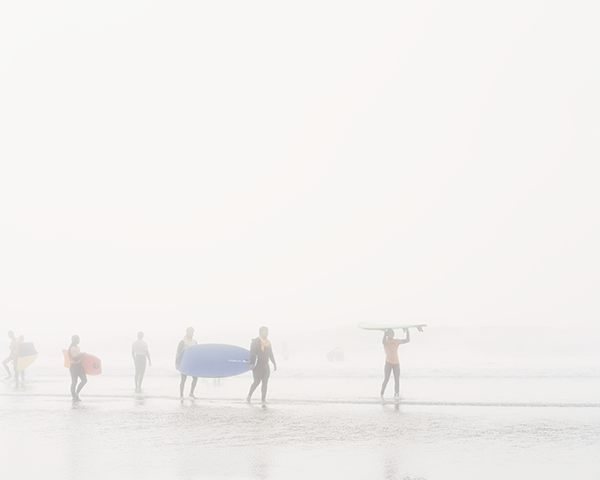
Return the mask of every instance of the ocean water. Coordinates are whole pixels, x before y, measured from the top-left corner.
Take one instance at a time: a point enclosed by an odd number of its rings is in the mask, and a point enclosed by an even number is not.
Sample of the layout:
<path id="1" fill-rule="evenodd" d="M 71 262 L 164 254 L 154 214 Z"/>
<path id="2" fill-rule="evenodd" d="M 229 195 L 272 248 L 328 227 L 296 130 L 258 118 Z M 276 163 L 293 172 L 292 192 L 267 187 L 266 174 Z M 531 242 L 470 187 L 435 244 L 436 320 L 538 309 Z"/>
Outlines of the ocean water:
<path id="1" fill-rule="evenodd" d="M 250 373 L 222 380 L 200 379 L 196 390 L 197 400 L 178 401 L 179 374 L 169 367 L 172 358 L 155 358 L 155 366 L 148 369 L 142 394 L 133 392 L 133 366 L 125 364 L 113 369 L 105 358 L 105 373 L 89 379 L 78 405 L 70 402 L 68 370 L 56 368 L 54 360 L 32 365 L 22 386 L 6 380 L 0 393 L 0 417 L 3 421 L 0 442 L 3 470 L 10 478 L 81 479 L 195 479 L 199 478 L 232 479 L 467 479 L 600 478 L 600 382 L 584 359 L 560 363 L 566 376 L 556 376 L 556 365 L 549 361 L 511 362 L 490 359 L 475 366 L 457 361 L 420 368 L 403 366 L 402 395 L 398 402 L 391 398 L 393 379 L 383 402 L 378 396 L 383 368 L 380 355 L 334 363 L 311 357 L 280 361 L 279 371 L 272 372 L 267 405 L 244 402 L 251 379 Z"/>

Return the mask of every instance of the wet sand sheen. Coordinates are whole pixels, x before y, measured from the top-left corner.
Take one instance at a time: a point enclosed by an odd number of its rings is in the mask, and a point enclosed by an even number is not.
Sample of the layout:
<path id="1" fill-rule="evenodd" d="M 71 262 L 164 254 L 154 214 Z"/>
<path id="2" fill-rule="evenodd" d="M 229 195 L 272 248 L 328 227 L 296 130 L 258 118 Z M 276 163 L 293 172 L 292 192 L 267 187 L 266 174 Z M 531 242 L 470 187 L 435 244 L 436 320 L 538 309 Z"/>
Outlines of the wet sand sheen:
<path id="1" fill-rule="evenodd" d="M 594 479 L 599 471 L 597 446 L 600 442 L 600 408 L 568 406 L 500 405 L 489 398 L 486 406 L 425 401 L 412 398 L 397 402 L 378 402 L 374 399 L 320 398 L 319 392 L 306 390 L 304 399 L 274 398 L 264 406 L 257 403 L 250 405 L 229 395 L 229 387 L 224 385 L 199 391 L 206 396 L 196 401 L 187 399 L 182 403 L 171 397 L 152 394 L 151 390 L 143 394 L 96 395 L 92 388 L 82 403 L 73 405 L 64 397 L 33 392 L 6 392 L 0 400 L 3 422 L 2 451 L 26 478 L 219 478 L 299 479 L 312 478 L 385 479 L 524 478 L 562 478 L 566 475 Z M 351 388 L 356 379 L 337 379 L 341 391 Z M 119 391 L 119 380 L 106 378 L 104 385 Z"/>

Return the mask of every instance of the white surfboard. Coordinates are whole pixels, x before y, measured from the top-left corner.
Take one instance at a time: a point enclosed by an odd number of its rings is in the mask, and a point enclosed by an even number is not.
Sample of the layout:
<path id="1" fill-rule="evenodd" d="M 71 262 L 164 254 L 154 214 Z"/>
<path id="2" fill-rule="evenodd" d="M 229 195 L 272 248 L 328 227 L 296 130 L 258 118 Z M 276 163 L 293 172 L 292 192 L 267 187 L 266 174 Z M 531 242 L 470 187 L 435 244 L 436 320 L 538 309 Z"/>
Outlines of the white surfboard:
<path id="1" fill-rule="evenodd" d="M 419 332 L 423 332 L 423 327 L 428 326 L 425 324 L 378 324 L 367 322 L 362 322 L 358 324 L 358 327 L 363 329 L 370 330 L 403 329 L 416 328 Z"/>

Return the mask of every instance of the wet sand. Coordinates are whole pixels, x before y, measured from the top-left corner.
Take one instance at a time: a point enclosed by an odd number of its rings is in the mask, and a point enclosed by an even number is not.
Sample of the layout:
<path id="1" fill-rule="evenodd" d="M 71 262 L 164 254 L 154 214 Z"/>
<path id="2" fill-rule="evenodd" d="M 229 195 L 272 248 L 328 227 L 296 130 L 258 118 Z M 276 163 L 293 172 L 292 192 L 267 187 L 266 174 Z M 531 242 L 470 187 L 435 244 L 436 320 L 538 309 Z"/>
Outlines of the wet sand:
<path id="1" fill-rule="evenodd" d="M 284 376 L 272 378 L 269 404 L 248 403 L 243 400 L 251 377 L 199 381 L 196 400 L 177 401 L 178 378 L 174 375 L 147 377 L 143 394 L 134 394 L 129 377 L 91 377 L 82 394 L 83 402 L 73 405 L 68 396 L 69 378 L 65 377 L 36 377 L 15 391 L 13 384 L 6 384 L 0 397 L 3 432 L 0 449 L 5 459 L 3 471 L 26 478 L 52 478 L 121 479 L 134 478 L 179 479 L 195 478 L 318 479 L 399 479 L 563 478 L 594 479 L 600 476 L 600 405 L 594 402 L 595 390 L 592 379 L 403 379 L 403 398 L 397 402 L 388 397 L 383 403 L 376 395 L 355 395 L 357 389 L 377 388 L 378 378 L 297 379 Z"/>

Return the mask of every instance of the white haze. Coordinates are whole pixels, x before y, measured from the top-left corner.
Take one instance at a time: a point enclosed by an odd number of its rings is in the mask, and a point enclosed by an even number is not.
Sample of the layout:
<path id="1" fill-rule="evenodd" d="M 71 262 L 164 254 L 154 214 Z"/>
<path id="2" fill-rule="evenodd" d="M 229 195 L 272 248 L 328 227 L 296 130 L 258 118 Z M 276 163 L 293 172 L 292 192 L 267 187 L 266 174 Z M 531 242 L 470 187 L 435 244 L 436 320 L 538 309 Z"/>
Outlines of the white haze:
<path id="1" fill-rule="evenodd" d="M 0 257 L 0 317 L 3 330 L 13 329 L 31 339 L 122 336 L 129 343 L 141 329 L 152 339 L 178 340 L 190 324 L 202 335 L 233 332 L 245 341 L 264 323 L 280 341 L 283 333 L 354 327 L 358 321 L 428 323 L 432 328 L 456 326 L 577 326 L 594 329 L 599 319 L 600 202 L 597 131 L 600 100 L 598 4 L 586 1 L 404 2 L 41 2 L 4 2 L 0 7 Z"/>

